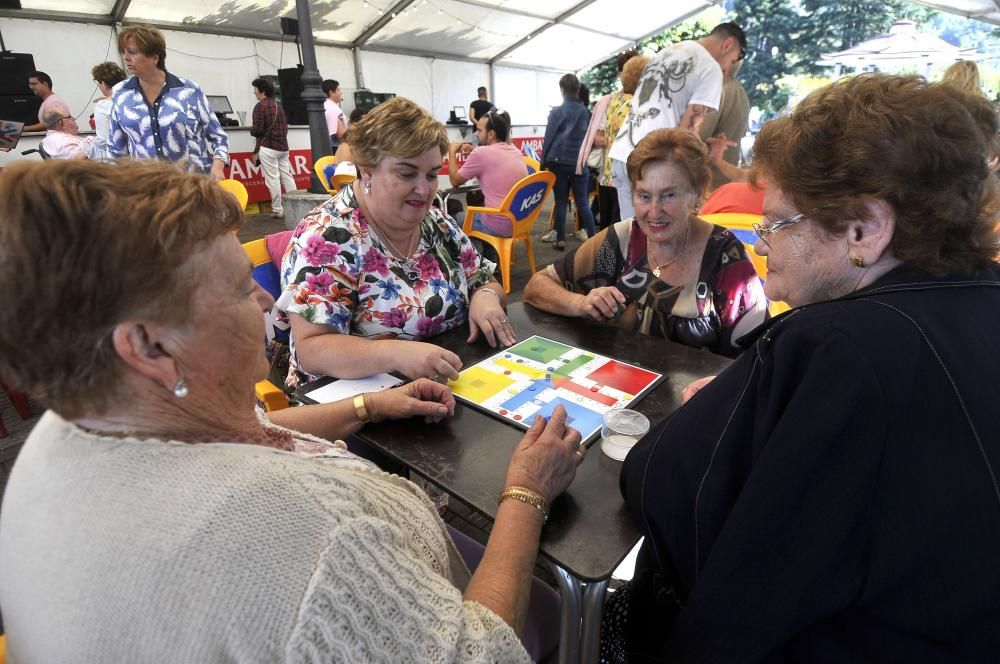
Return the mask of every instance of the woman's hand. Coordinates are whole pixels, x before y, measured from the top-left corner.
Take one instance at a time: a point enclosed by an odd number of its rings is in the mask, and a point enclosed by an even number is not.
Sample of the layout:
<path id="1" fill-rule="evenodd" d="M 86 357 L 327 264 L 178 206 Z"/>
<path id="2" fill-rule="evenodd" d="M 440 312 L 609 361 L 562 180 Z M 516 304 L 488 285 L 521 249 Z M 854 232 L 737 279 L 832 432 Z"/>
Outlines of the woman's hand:
<path id="1" fill-rule="evenodd" d="M 712 375 L 694 381 L 687 385 L 682 391 L 682 403 L 686 403 L 697 393 L 717 377 Z"/>
<path id="2" fill-rule="evenodd" d="M 625 307 L 626 297 L 614 286 L 594 288 L 579 300 L 577 317 L 588 317 L 600 322 L 604 322 L 617 317 Z"/>
<path id="3" fill-rule="evenodd" d="M 422 415 L 427 423 L 438 422 L 443 418 L 454 414 L 455 400 L 449 388 L 444 385 L 425 378 L 421 378 L 403 386 L 379 392 L 366 393 L 364 397 L 367 411 L 372 421 L 376 422 L 388 419 L 402 419 Z"/>
<path id="4" fill-rule="evenodd" d="M 212 170 L 211 174 L 213 180 L 226 180 L 226 163 L 220 159 L 212 159 Z"/>
<path id="5" fill-rule="evenodd" d="M 520 486 L 537 492 L 549 503 L 566 489 L 573 480 L 577 467 L 585 457 L 586 449 L 581 446 L 581 433 L 575 429 L 566 426 L 567 413 L 563 405 L 557 405 L 547 423 L 540 415 L 515 449 L 508 468 L 505 486 Z"/>
<path id="6" fill-rule="evenodd" d="M 473 295 L 469 309 L 470 335 L 467 342 L 472 343 L 476 341 L 482 333 L 491 347 L 496 347 L 499 343 L 507 347 L 511 346 L 516 340 L 513 328 L 506 316 L 506 313 L 500 304 L 499 297 L 490 292 L 479 290 Z"/>
<path id="7" fill-rule="evenodd" d="M 458 372 L 462 367 L 462 362 L 456 354 L 444 348 L 429 343 L 414 341 L 401 341 L 398 351 L 398 358 L 395 369 L 410 378 L 416 379 L 421 377 L 454 379 L 458 379 Z"/>

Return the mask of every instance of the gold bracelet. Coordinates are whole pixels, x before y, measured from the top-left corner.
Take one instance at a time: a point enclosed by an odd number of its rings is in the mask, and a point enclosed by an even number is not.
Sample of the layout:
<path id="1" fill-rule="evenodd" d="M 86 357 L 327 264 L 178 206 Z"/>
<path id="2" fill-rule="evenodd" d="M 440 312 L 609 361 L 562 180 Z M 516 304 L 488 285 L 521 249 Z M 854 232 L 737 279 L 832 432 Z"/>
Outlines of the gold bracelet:
<path id="1" fill-rule="evenodd" d="M 353 398 L 353 402 L 357 417 L 361 423 L 367 423 L 371 421 L 364 399 L 364 394 L 358 394 Z"/>
<path id="2" fill-rule="evenodd" d="M 519 486 L 509 486 L 500 493 L 498 501 L 498 506 L 504 502 L 508 497 L 533 506 L 541 512 L 543 516 L 543 524 L 547 522 L 549 515 L 547 501 L 538 493 L 530 489 Z"/>

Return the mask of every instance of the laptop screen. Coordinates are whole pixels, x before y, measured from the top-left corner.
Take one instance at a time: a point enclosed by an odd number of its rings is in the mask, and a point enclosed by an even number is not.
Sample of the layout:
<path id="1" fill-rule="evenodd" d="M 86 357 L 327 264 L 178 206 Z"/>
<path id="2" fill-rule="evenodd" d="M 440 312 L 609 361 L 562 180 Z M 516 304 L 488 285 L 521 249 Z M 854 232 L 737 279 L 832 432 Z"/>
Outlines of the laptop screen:
<path id="1" fill-rule="evenodd" d="M 14 121 L 0 120 L 0 151 L 9 151 L 15 148 L 23 131 L 24 123 Z"/>
<path id="2" fill-rule="evenodd" d="M 454 106 L 453 109 L 455 115 L 457 119 L 467 119 L 467 112 L 465 106 Z"/>
<path id="3" fill-rule="evenodd" d="M 206 98 L 213 113 L 220 113 L 224 114 L 233 112 L 233 110 L 227 96 L 220 96 L 206 95 Z"/>

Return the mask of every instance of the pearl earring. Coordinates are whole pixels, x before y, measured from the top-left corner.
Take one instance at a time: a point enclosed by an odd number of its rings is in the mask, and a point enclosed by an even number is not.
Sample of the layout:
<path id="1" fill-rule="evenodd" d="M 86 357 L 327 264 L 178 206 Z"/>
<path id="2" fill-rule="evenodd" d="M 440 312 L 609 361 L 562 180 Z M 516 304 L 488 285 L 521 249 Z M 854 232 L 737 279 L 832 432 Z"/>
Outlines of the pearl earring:
<path id="1" fill-rule="evenodd" d="M 173 388 L 173 393 L 176 398 L 184 398 L 188 396 L 189 392 L 188 388 L 183 378 L 179 377 L 176 382 Z"/>
<path id="2" fill-rule="evenodd" d="M 370 181 L 365 181 L 363 187 L 366 195 L 370 194 Z"/>

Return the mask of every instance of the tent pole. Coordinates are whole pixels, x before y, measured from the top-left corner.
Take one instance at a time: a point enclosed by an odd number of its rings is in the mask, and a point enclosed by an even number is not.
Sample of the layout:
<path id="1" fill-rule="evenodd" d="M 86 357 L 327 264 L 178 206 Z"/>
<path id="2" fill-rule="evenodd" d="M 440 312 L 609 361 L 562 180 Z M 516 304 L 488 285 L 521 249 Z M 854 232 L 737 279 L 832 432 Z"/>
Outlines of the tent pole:
<path id="1" fill-rule="evenodd" d="M 302 97 L 305 102 L 309 121 L 311 146 L 313 163 L 322 157 L 331 154 L 330 137 L 326 122 L 323 104 L 325 97 L 321 89 L 322 79 L 318 71 L 317 61 L 311 23 L 311 13 L 308 0 L 296 0 L 296 4 L 299 32 L 298 36 L 301 47 L 304 67 L 301 78 L 303 89 Z M 310 192 L 324 194 L 325 189 L 313 172 Z"/>

